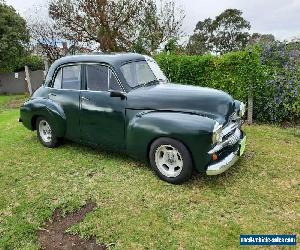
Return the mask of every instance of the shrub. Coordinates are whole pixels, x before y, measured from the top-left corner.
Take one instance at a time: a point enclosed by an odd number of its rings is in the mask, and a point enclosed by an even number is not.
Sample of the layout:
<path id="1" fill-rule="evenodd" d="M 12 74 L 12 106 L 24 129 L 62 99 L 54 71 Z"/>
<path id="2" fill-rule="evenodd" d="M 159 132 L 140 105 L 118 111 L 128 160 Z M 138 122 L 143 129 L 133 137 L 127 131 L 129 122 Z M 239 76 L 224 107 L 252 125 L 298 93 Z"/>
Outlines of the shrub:
<path id="1" fill-rule="evenodd" d="M 33 71 L 38 70 L 43 70 L 44 68 L 44 63 L 42 58 L 38 56 L 34 55 L 30 55 L 19 58 L 15 63 L 14 70 L 15 72 L 22 71 L 23 71 L 26 64 L 29 68 L 29 69 Z"/>
<path id="2" fill-rule="evenodd" d="M 266 66 L 268 74 L 268 78 L 264 83 L 262 90 L 263 94 L 258 96 L 256 99 L 255 111 L 256 119 L 264 122 L 268 121 L 278 123 L 285 121 L 296 121 L 300 119 L 300 47 L 299 43 L 292 43 L 286 44 L 277 42 L 272 44 L 266 45 L 261 48 L 261 63 Z"/>
<path id="3" fill-rule="evenodd" d="M 259 53 L 256 51 L 241 51 L 239 52 L 234 52 L 219 56 L 207 55 L 201 56 L 173 55 L 159 54 L 156 58 L 157 61 L 170 80 L 174 82 L 199 86 L 210 87 L 222 90 L 231 94 L 235 98 L 240 100 L 247 101 L 247 97 L 251 91 L 253 95 L 258 94 L 256 90 L 266 78 L 265 70 L 260 61 Z"/>
<path id="4" fill-rule="evenodd" d="M 253 48 L 248 50 L 230 53 L 220 56 L 207 55 L 201 56 L 173 55 L 168 55 L 163 53 L 156 56 L 157 61 L 170 80 L 177 83 L 216 88 L 224 91 L 230 94 L 236 99 L 246 102 L 249 95 L 252 95 L 254 99 L 254 117 L 258 121 L 279 123 L 288 120 L 298 120 L 300 112 L 299 89 L 300 69 L 299 65 L 300 51 L 291 46 L 274 44 L 273 47 L 259 48 Z"/>

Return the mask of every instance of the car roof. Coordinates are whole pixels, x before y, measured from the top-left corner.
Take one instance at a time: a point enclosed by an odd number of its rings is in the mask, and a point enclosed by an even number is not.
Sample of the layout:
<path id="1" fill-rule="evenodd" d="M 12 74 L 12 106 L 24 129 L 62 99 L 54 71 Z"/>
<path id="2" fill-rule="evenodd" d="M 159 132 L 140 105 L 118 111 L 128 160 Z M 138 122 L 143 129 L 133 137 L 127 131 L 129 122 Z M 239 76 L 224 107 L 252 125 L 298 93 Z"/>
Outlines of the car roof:
<path id="1" fill-rule="evenodd" d="M 111 53 L 107 54 L 103 53 L 97 53 L 93 54 L 87 54 L 67 56 L 61 58 L 55 61 L 50 67 L 45 80 L 44 85 L 47 86 L 51 80 L 57 68 L 65 64 L 80 63 L 103 63 L 111 65 L 115 70 L 116 72 L 120 72 L 119 71 L 120 66 L 124 64 L 132 61 L 136 61 L 147 60 L 147 57 L 143 55 L 135 53 Z M 126 85 L 125 88 L 127 89 Z"/>
<path id="2" fill-rule="evenodd" d="M 111 64 L 109 65 L 115 66 L 123 64 L 129 61 L 141 60 L 145 60 L 145 56 L 140 54 L 134 53 L 111 53 L 107 54 L 103 53 L 97 53 L 93 54 L 86 54 L 78 55 L 66 56 L 62 58 L 55 61 L 56 66 L 57 66 L 68 63 L 85 62 L 97 62 Z"/>

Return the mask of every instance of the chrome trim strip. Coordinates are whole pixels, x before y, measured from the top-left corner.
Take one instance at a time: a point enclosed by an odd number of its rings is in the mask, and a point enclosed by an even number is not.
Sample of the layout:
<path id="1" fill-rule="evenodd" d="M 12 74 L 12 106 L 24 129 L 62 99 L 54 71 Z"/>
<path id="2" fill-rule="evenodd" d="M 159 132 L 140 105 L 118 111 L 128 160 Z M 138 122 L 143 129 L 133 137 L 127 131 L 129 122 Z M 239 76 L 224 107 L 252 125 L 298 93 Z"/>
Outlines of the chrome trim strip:
<path id="1" fill-rule="evenodd" d="M 221 161 L 217 163 L 209 165 L 206 172 L 207 175 L 218 175 L 226 171 L 227 170 L 233 165 L 237 162 L 240 157 L 236 154 L 239 152 L 237 151 L 230 154 L 225 158 Z"/>
<path id="2" fill-rule="evenodd" d="M 215 153 L 219 151 L 223 148 L 229 145 L 233 145 L 237 143 L 240 139 L 242 133 L 240 129 L 238 128 L 236 128 L 236 130 L 234 134 L 227 138 L 227 140 L 222 142 L 222 143 L 217 144 L 214 148 L 209 151 L 208 154 L 211 154 Z"/>
<path id="3" fill-rule="evenodd" d="M 223 137 L 225 136 L 233 130 L 239 127 L 240 125 L 240 123 L 238 122 L 234 122 L 236 123 L 232 123 L 230 124 L 225 127 L 224 128 L 222 132 L 222 137 Z"/>
<path id="4" fill-rule="evenodd" d="M 125 92 L 125 87 L 124 89 L 123 85 L 120 80 L 115 71 L 112 67 L 111 65 L 99 62 L 80 62 L 74 63 L 70 62 L 70 63 L 63 64 L 58 66 L 53 73 L 51 80 L 51 86 L 44 86 L 52 89 L 56 89 L 58 88 L 53 88 L 53 84 L 57 74 L 60 69 L 64 67 L 82 65 L 95 65 L 106 66 L 116 78 L 119 85 L 123 92 Z M 109 84 L 109 79 L 108 82 L 108 90 L 111 90 Z M 80 71 L 80 75 L 81 73 L 82 74 L 81 70 Z M 79 91 L 82 90 L 81 88 Z M 59 90 L 63 88 L 58 89 Z M 79 76 L 82 77 L 81 75 Z M 70 89 L 65 89 L 68 90 Z M 65 90 L 64 88 L 63 90 Z M 73 90 L 72 88 L 71 90 Z"/>

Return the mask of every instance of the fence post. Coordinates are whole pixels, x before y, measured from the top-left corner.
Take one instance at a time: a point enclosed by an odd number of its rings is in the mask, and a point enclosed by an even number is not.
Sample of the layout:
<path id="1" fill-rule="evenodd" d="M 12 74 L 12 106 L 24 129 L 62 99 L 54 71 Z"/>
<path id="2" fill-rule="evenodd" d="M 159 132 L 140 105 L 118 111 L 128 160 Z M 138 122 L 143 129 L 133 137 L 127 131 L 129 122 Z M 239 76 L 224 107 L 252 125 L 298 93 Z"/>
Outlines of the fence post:
<path id="1" fill-rule="evenodd" d="M 45 75 L 46 76 L 49 70 L 49 64 L 48 59 L 45 59 L 44 61 Z"/>
<path id="2" fill-rule="evenodd" d="M 249 94 L 248 99 L 248 107 L 247 118 L 247 122 L 248 124 L 252 124 L 253 122 L 253 98 L 252 94 Z"/>
<path id="3" fill-rule="evenodd" d="M 27 82 L 27 86 L 30 96 L 32 95 L 32 88 L 30 76 L 30 72 L 28 66 L 25 66 L 25 81 Z"/>

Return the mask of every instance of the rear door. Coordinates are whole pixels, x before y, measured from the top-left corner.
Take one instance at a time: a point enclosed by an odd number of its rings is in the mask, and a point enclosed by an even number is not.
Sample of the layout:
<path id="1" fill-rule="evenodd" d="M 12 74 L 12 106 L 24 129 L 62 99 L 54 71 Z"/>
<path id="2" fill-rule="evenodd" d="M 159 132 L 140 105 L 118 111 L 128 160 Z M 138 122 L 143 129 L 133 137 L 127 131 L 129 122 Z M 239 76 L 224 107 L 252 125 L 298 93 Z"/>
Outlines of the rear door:
<path id="1" fill-rule="evenodd" d="M 75 140 L 76 141 L 80 140 L 79 114 L 80 92 L 82 79 L 81 68 L 82 66 L 79 64 L 69 64 L 63 66 L 59 68 L 56 74 L 54 79 L 52 88 L 48 95 L 50 99 L 62 107 L 66 117 L 66 133 L 65 137 L 71 140 Z"/>
<path id="2" fill-rule="evenodd" d="M 82 140 L 92 144 L 103 146 L 110 149 L 119 150 L 125 150 L 125 106 L 126 100 L 119 97 L 111 97 L 109 90 L 114 90 L 121 91 L 121 85 L 116 75 L 107 65 L 97 64 L 86 64 L 84 67 L 84 82 L 85 90 L 82 90 L 80 99 L 81 105 L 80 118 L 81 134 Z"/>

